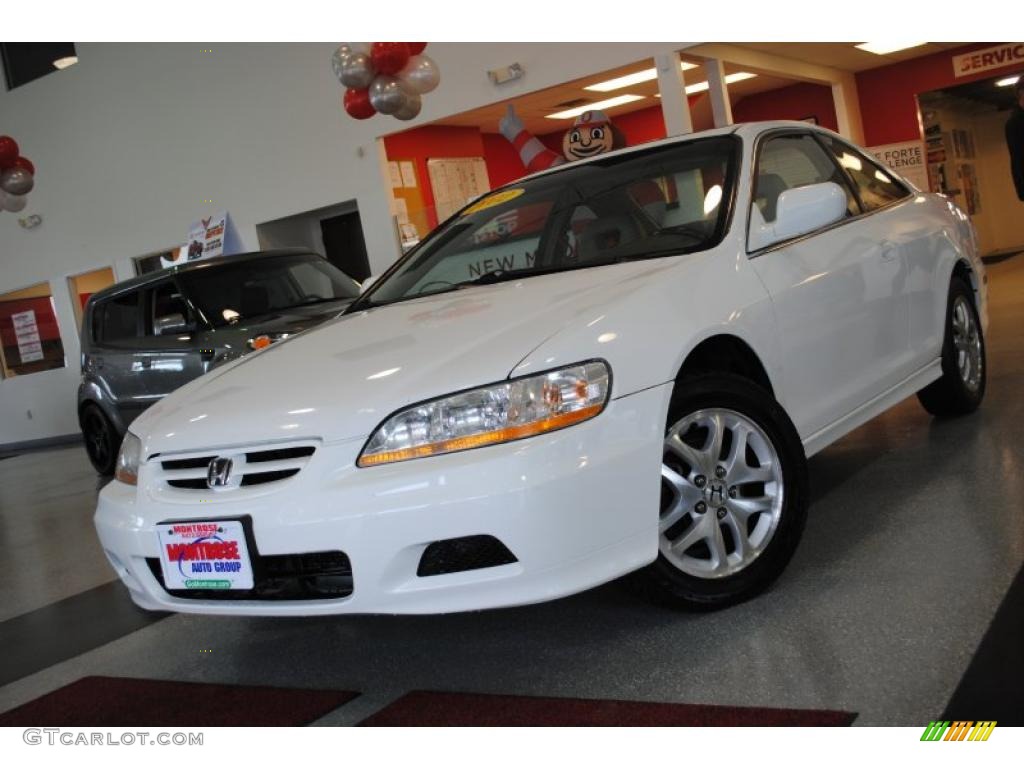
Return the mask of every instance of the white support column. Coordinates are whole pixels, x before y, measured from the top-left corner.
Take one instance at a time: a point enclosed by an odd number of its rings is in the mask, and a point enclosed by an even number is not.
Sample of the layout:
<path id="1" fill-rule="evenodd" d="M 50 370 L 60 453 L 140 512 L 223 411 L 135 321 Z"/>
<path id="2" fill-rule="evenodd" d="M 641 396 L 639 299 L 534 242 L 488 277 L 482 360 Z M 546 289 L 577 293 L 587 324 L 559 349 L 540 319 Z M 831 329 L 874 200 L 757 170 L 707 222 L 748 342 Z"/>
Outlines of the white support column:
<path id="1" fill-rule="evenodd" d="M 831 86 L 837 121 L 838 133 L 857 144 L 862 144 L 864 140 L 862 120 L 859 107 L 859 100 L 854 75 L 846 75 L 839 80 L 832 82 Z"/>
<path id="2" fill-rule="evenodd" d="M 666 130 L 666 135 L 670 137 L 693 132 L 693 127 L 681 64 L 678 54 L 674 52 L 656 55 L 655 60 L 664 123 Z"/>
<path id="3" fill-rule="evenodd" d="M 733 125 L 733 120 L 727 85 L 725 78 L 723 62 L 719 59 L 705 59 L 704 67 L 708 77 L 709 92 L 715 128 Z"/>

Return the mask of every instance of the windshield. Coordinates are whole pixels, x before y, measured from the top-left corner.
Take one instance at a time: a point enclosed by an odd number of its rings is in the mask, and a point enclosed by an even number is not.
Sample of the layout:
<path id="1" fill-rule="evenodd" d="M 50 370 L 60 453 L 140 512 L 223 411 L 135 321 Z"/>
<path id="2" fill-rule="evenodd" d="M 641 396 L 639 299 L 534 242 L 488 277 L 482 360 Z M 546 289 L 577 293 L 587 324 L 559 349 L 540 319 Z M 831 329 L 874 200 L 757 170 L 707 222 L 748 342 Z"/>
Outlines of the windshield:
<path id="1" fill-rule="evenodd" d="M 670 145 L 571 167 L 495 191 L 470 205 L 444 223 L 404 259 L 359 302 L 360 306 L 373 306 L 481 284 L 638 259 L 681 254 L 707 249 L 721 240 L 734 178 L 738 140 L 729 135 Z"/>
<path id="2" fill-rule="evenodd" d="M 326 260 L 316 254 L 286 254 L 281 256 L 265 257 L 203 268 L 178 274 L 177 279 L 192 302 L 215 328 L 243 320 L 294 307 L 354 298 L 360 293 L 358 284 Z"/>

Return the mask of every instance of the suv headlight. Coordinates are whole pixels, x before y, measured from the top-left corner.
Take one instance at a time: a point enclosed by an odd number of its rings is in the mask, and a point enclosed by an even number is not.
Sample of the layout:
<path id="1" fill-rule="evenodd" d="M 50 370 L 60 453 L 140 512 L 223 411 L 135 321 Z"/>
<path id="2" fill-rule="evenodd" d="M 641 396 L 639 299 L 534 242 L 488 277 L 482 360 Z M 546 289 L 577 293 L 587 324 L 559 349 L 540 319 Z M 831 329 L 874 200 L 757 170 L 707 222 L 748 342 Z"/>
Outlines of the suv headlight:
<path id="1" fill-rule="evenodd" d="M 387 418 L 373 433 L 360 455 L 356 466 L 367 467 L 459 451 L 516 440 L 563 428 L 593 418 L 604 409 L 610 393 L 610 369 L 603 361 L 588 361 L 557 370 L 506 381 L 440 398 L 404 409 Z"/>
<path id="2" fill-rule="evenodd" d="M 116 464 L 114 479 L 129 485 L 136 485 L 141 456 L 142 447 L 141 440 L 131 432 L 127 432 L 121 445 Z"/>

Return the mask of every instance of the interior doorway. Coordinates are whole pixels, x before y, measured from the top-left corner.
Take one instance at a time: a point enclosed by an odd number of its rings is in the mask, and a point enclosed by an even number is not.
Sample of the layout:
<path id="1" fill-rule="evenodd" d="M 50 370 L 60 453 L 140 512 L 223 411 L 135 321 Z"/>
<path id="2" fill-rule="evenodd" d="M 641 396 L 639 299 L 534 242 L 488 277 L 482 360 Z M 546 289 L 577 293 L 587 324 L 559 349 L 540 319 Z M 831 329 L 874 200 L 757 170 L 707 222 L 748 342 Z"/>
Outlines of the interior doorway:
<path id="1" fill-rule="evenodd" d="M 970 216 L 978 235 L 980 252 L 986 256 L 1024 251 L 1024 203 L 1018 200 L 1012 179 L 1005 137 L 1005 126 L 1015 102 L 1014 87 L 1015 78 L 1004 75 L 917 95 L 926 149 L 930 190 L 948 195 Z"/>
<path id="2" fill-rule="evenodd" d="M 357 281 L 362 282 L 370 273 L 367 251 L 357 204 L 354 200 L 258 224 L 256 228 L 259 247 L 264 250 L 299 247 L 319 254 Z"/>
<path id="3" fill-rule="evenodd" d="M 355 280 L 361 282 L 371 275 L 363 232 L 358 211 L 343 214 L 320 220 L 322 240 L 325 250 L 324 254 L 328 260 Z"/>

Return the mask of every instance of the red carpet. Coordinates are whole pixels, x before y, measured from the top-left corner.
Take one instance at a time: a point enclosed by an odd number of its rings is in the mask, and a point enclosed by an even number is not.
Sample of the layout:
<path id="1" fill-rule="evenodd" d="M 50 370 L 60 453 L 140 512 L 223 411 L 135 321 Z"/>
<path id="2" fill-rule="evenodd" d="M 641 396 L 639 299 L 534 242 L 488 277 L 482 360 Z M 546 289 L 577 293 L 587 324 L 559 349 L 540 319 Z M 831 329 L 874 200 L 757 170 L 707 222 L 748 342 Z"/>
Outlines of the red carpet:
<path id="1" fill-rule="evenodd" d="M 156 727 L 244 726 L 298 726 L 308 724 L 356 697 L 357 693 L 345 691 L 292 689 L 258 686 L 243 686 L 95 676 L 84 678 L 0 715 L 0 726 L 98 726 L 121 727 L 145 726 Z"/>
<path id="2" fill-rule="evenodd" d="M 849 726 L 857 713 L 836 711 L 758 708 L 624 701 L 415 691 L 407 694 L 359 724 L 365 726 Z"/>

